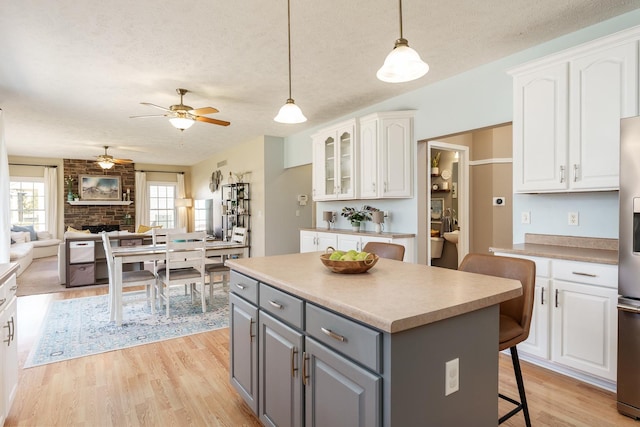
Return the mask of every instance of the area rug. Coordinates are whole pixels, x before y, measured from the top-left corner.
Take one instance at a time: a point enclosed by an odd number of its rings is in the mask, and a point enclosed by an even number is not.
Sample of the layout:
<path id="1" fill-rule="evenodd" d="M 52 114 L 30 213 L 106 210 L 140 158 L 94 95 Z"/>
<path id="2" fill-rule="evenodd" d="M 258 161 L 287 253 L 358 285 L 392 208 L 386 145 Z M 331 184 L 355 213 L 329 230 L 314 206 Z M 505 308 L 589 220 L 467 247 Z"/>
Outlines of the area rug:
<path id="1" fill-rule="evenodd" d="M 218 329 L 228 326 L 228 294 L 224 291 L 216 291 L 213 303 L 209 301 L 207 313 L 202 313 L 199 297 L 193 304 L 189 295 L 184 295 L 184 288 L 173 288 L 171 295 L 171 317 L 167 318 L 165 310 L 152 315 L 150 307 L 145 301 L 133 302 L 125 305 L 123 309 L 123 322 L 120 327 L 109 321 L 108 295 L 52 301 L 43 320 L 40 334 L 25 364 L 26 368 L 111 351 Z M 138 299 L 143 291 L 125 294 L 125 299 Z"/>
<path id="2" fill-rule="evenodd" d="M 60 284 L 58 273 L 58 261 L 57 256 L 52 256 L 43 258 L 35 259 L 33 261 L 17 279 L 18 288 L 16 294 L 18 296 L 24 296 L 65 291 L 65 286 Z"/>

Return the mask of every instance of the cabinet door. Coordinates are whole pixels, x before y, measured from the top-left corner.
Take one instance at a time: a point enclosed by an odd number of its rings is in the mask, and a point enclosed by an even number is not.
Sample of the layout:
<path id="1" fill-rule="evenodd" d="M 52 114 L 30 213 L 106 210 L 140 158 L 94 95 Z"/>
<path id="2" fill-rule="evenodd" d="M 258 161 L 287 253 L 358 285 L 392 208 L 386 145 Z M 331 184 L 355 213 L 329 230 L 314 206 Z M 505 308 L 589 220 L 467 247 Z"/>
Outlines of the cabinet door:
<path id="1" fill-rule="evenodd" d="M 617 347 L 617 289 L 554 280 L 554 306 L 552 310 L 552 360 L 559 363 L 611 380 L 616 381 Z"/>
<path id="2" fill-rule="evenodd" d="M 317 232 L 317 241 L 316 250 L 325 252 L 329 246 L 333 247 L 334 249 L 337 248 L 337 235 L 333 233 L 329 233 Z"/>
<path id="3" fill-rule="evenodd" d="M 520 351 L 547 359 L 550 357 L 549 352 L 550 337 L 549 330 L 550 302 L 553 302 L 550 293 L 550 280 L 545 278 L 536 277 L 536 281 L 534 303 L 529 335 L 528 339 L 517 346 Z"/>
<path id="4" fill-rule="evenodd" d="M 355 122 L 346 125 L 338 129 L 335 150 L 335 167 L 336 171 L 335 180 L 337 184 L 336 193 L 338 199 L 355 199 L 355 186 L 356 182 L 355 171 L 355 157 L 356 153 L 355 138 Z"/>
<path id="5" fill-rule="evenodd" d="M 359 198 L 366 199 L 379 198 L 378 177 L 378 119 L 370 119 L 360 123 L 360 132 L 359 147 L 360 163 Z"/>
<path id="6" fill-rule="evenodd" d="M 313 200 L 327 200 L 335 198 L 334 163 L 334 137 L 325 134 L 314 137 L 312 145 L 313 145 L 312 183 L 313 187 Z M 329 164 L 330 169 L 326 170 Z"/>
<path id="7" fill-rule="evenodd" d="M 313 252 L 317 250 L 316 239 L 317 233 L 309 231 L 302 230 L 300 233 L 300 252 L 302 253 L 309 252 Z"/>
<path id="8" fill-rule="evenodd" d="M 359 251 L 361 250 L 361 240 L 360 236 L 345 234 L 338 234 L 337 239 L 337 249 L 344 251 L 354 250 Z"/>
<path id="9" fill-rule="evenodd" d="M 261 311 L 259 322 L 260 327 L 259 342 L 260 349 L 259 354 L 259 417 L 261 422 L 267 426 L 291 427 L 303 425 L 303 414 L 302 383 L 300 371 L 303 347 L 303 335 L 295 330 L 265 313 Z"/>
<path id="10" fill-rule="evenodd" d="M 380 426 L 381 420 L 381 378 L 310 338 L 306 338 L 305 345 L 306 350 L 304 359 L 305 367 L 305 420 L 307 426 Z"/>
<path id="11" fill-rule="evenodd" d="M 564 190 L 568 188 L 567 161 L 568 139 L 568 65 L 564 63 L 515 77 L 514 82 L 513 152 L 513 183 L 515 192 Z"/>
<path id="12" fill-rule="evenodd" d="M 5 419 L 9 412 L 16 395 L 18 383 L 18 361 L 17 338 L 17 298 L 12 298 L 8 306 L 5 310 L 2 317 L 3 333 L 3 343 L 2 341 L 4 355 L 3 359 L 4 389 L 4 397 Z"/>
<path id="13" fill-rule="evenodd" d="M 570 68 L 570 171 L 571 187 L 575 189 L 619 189 L 619 160 L 620 118 L 637 115 L 638 89 L 638 54 L 636 41 L 570 61 Z"/>
<path id="14" fill-rule="evenodd" d="M 258 376 L 257 372 L 258 364 L 257 328 L 258 308 L 232 293 L 229 294 L 230 312 L 230 379 L 232 384 L 253 411 L 258 415 Z"/>
<path id="15" fill-rule="evenodd" d="M 382 188 L 381 194 L 383 198 L 406 197 L 412 197 L 412 118 L 403 117 L 405 118 L 383 118 L 381 124 L 381 131 L 380 164 L 382 175 Z"/>

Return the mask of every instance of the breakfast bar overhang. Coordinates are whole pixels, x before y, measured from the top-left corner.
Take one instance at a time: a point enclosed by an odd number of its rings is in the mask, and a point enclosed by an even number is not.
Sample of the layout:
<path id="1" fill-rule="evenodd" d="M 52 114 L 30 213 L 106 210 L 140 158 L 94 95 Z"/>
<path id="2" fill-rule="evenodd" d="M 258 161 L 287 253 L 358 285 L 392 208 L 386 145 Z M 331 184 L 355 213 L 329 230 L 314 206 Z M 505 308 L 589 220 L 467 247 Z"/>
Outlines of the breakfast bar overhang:
<path id="1" fill-rule="evenodd" d="M 521 295 L 522 289 L 519 281 L 384 259 L 380 259 L 372 269 L 363 274 L 337 274 L 330 271 L 320 262 L 320 252 L 230 260 L 226 262 L 237 276 L 255 280 L 257 287 L 257 305 L 261 317 L 280 320 L 289 325 L 287 315 L 272 308 L 287 303 L 290 297 L 299 302 L 302 320 L 295 327 L 304 338 L 303 347 L 313 348 L 322 347 L 379 379 L 373 409 L 375 425 L 390 426 L 459 425 L 496 426 L 498 418 L 498 349 L 499 303 Z M 301 348 L 297 359 L 291 361 L 294 380 L 302 384 L 302 413 L 309 425 L 318 413 L 327 413 L 334 419 L 350 420 L 355 417 L 345 405 L 343 415 L 339 410 L 341 402 L 336 400 L 341 392 L 315 392 L 314 376 L 323 374 L 307 358 L 306 348 Z M 458 362 L 459 390 L 445 396 L 446 377 L 444 364 L 456 358 Z M 361 339 L 355 335 L 359 326 L 380 336 L 372 350 L 363 344 L 361 349 L 353 349 L 347 346 Z M 332 338 L 350 334 L 354 334 L 341 342 Z M 264 385 L 258 380 L 257 388 L 265 392 Z M 245 287 L 232 280 L 230 291 L 234 293 L 234 284 Z M 256 327 L 257 341 L 263 339 Z M 233 342 L 231 374 L 233 380 Z M 259 408 L 260 417 L 267 408 Z M 366 399 L 358 394 L 356 399 Z"/>

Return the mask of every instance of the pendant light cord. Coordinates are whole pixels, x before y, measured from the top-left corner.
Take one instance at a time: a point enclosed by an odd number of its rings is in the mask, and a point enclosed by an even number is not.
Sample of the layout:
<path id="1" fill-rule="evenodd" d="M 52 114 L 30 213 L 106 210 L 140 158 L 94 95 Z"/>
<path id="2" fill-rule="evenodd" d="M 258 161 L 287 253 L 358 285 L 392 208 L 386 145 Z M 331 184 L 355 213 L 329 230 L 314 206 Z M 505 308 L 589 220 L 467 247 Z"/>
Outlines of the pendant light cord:
<path id="1" fill-rule="evenodd" d="M 403 31 L 402 12 L 402 0 L 399 0 L 399 21 L 400 35 L 400 39 L 403 39 Z"/>
<path id="2" fill-rule="evenodd" d="M 292 99 L 292 95 L 291 72 L 291 47 L 290 14 L 290 0 L 287 0 L 288 6 L 288 58 L 288 62 L 289 84 L 289 99 Z"/>

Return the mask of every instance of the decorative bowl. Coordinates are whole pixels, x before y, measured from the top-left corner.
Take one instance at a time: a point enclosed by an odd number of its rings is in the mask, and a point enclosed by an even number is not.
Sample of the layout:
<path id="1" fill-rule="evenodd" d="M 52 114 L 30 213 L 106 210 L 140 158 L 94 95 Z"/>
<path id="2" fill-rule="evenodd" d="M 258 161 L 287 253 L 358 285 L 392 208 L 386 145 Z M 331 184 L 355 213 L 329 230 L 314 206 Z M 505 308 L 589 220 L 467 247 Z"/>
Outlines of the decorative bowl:
<path id="1" fill-rule="evenodd" d="M 376 264 L 379 258 L 376 254 L 370 253 L 365 260 L 359 261 L 350 261 L 330 260 L 331 253 L 325 253 L 320 256 L 322 263 L 334 273 L 347 274 L 352 274 L 363 273 L 367 271 Z"/>

